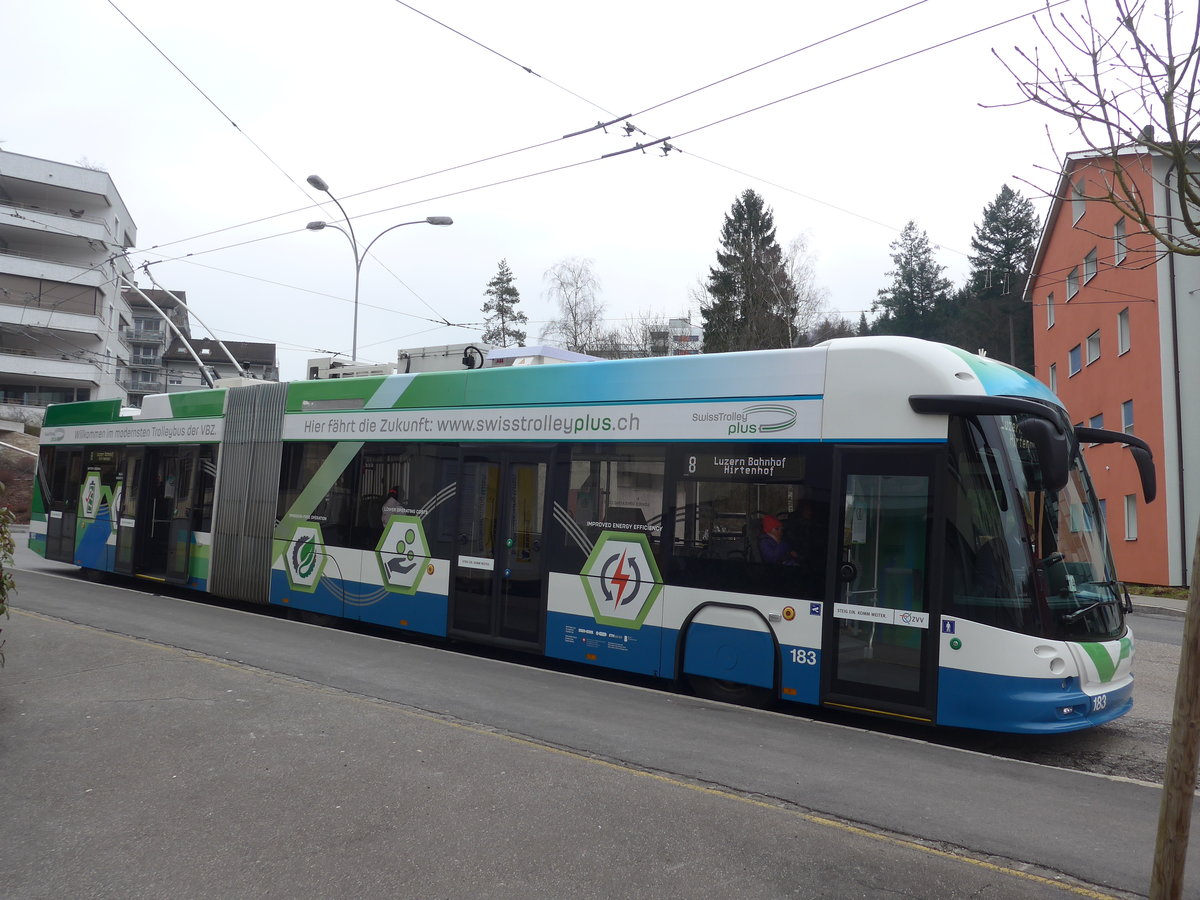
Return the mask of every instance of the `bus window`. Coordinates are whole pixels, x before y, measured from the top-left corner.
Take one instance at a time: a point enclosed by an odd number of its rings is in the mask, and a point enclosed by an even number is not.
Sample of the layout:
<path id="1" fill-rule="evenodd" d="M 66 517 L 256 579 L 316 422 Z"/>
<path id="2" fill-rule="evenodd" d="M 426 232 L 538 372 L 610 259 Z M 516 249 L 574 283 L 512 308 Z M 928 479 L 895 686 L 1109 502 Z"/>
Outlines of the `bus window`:
<path id="1" fill-rule="evenodd" d="M 829 448 L 813 445 L 741 445 L 697 445 L 681 447 L 675 495 L 675 515 L 670 582 L 685 585 L 793 597 L 821 597 L 824 591 L 830 507 L 831 459 Z"/>
<path id="2" fill-rule="evenodd" d="M 665 450 L 661 445 L 631 445 L 579 444 L 572 448 L 565 513 L 569 522 L 562 522 L 562 540 L 557 543 L 552 565 L 559 570 L 577 571 L 583 564 L 602 531 L 626 531 L 645 535 L 656 557 L 660 553 L 662 538 L 662 514 L 664 494 Z"/>
<path id="3" fill-rule="evenodd" d="M 449 555 L 453 529 L 453 503 L 444 503 L 453 495 L 444 489 L 456 482 L 458 448 L 449 445 L 389 443 L 365 445 L 360 455 L 360 473 L 355 523 L 351 546 L 360 549 L 375 549 L 385 529 L 384 506 L 391 491 L 396 490 L 395 503 L 388 506 L 389 514 L 418 516 L 423 520 L 431 551 L 436 555 Z"/>
<path id="4" fill-rule="evenodd" d="M 1001 476 L 1005 448 L 987 438 L 978 419 L 951 418 L 949 452 L 950 499 L 947 514 L 945 558 L 945 592 L 954 613 L 977 622 L 1033 634 L 1038 629 L 1032 592 L 1024 506 Z"/>
<path id="5" fill-rule="evenodd" d="M 294 524 L 295 520 L 316 522 L 321 525 L 322 537 L 327 545 L 346 546 L 353 522 L 354 499 L 353 482 L 356 471 L 354 466 L 348 465 L 340 472 L 333 485 L 319 497 L 302 497 L 318 472 L 337 445 L 333 443 L 284 444 L 281 472 L 281 484 L 278 517 L 279 521 Z"/>
<path id="6" fill-rule="evenodd" d="M 201 532 L 211 532 L 216 470 L 215 458 L 217 449 L 213 444 L 199 447 L 197 476 L 199 482 L 196 494 L 195 521 L 194 527 Z"/>

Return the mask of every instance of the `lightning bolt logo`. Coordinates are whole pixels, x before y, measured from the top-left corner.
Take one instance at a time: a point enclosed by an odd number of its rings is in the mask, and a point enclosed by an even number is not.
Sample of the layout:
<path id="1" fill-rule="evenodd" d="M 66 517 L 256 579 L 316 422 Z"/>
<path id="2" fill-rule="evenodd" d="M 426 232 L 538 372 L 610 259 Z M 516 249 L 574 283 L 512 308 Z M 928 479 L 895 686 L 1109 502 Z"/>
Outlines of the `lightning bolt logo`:
<path id="1" fill-rule="evenodd" d="M 622 552 L 620 560 L 615 571 L 611 577 L 611 582 L 619 587 L 615 602 L 615 606 L 620 606 L 626 588 L 629 580 L 629 575 L 625 573 L 623 569 L 626 557 L 626 553 Z"/>

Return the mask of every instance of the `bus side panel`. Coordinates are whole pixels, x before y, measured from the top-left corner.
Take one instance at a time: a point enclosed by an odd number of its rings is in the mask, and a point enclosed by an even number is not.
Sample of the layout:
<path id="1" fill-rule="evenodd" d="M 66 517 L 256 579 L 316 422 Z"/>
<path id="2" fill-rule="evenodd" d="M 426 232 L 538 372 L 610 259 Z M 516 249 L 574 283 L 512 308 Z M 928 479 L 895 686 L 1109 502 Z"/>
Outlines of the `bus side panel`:
<path id="1" fill-rule="evenodd" d="M 664 641 L 662 622 L 663 598 L 659 595 L 639 628 L 597 623 L 579 574 L 550 573 L 545 654 L 550 657 L 654 676 L 670 676 L 662 667 L 662 648 Z"/>
<path id="2" fill-rule="evenodd" d="M 754 632 L 762 632 L 761 619 L 769 621 L 776 640 L 763 642 L 761 634 L 748 637 L 733 635 L 729 640 L 736 644 L 753 642 L 753 661 L 747 654 L 751 649 L 747 647 L 740 664 L 756 671 L 770 672 L 772 664 L 778 667 L 781 697 L 788 701 L 817 704 L 820 696 L 821 651 L 823 602 L 818 600 L 813 601 L 669 586 L 664 589 L 663 677 L 675 677 L 676 654 L 681 631 L 701 606 L 749 606 L 762 614 L 751 627 Z M 709 664 L 688 662 L 682 671 L 772 687 L 765 675 L 759 674 L 748 680 L 706 671 L 701 667 Z M 695 661 L 698 647 L 691 645 L 693 637 L 689 631 L 689 655 Z M 693 624 L 718 625 L 698 616 Z M 774 660 L 776 643 L 780 658 Z"/>
<path id="3" fill-rule="evenodd" d="M 298 568 L 291 553 L 295 545 L 290 541 L 277 541 L 284 549 L 277 553 L 272 569 L 270 603 L 293 609 L 351 619 L 442 637 L 447 634 L 449 563 L 444 560 L 429 560 L 418 589 L 411 592 L 385 587 L 377 559 L 378 553 L 323 545 L 317 552 L 312 574 Z"/>
<path id="4" fill-rule="evenodd" d="M 763 617 L 755 610 L 714 605 L 701 608 L 686 629 L 682 665 L 684 673 L 761 687 L 774 688 L 775 644 L 769 627 Z"/>
<path id="5" fill-rule="evenodd" d="M 1112 663 L 1108 679 L 1101 683 L 1081 672 L 1070 644 L 1006 631 L 959 618 L 941 618 L 937 724 L 1016 733 L 1047 733 L 1073 731 L 1108 722 L 1128 712 L 1132 706 L 1131 637 L 1099 644 Z"/>
<path id="6" fill-rule="evenodd" d="M 425 557 L 424 572 L 413 590 L 387 586 L 384 582 L 381 565 L 386 565 L 387 554 L 378 551 L 362 552 L 361 584 L 348 586 L 344 616 L 366 622 L 441 637 L 447 635 L 449 581 L 450 565 L 448 561 Z"/>

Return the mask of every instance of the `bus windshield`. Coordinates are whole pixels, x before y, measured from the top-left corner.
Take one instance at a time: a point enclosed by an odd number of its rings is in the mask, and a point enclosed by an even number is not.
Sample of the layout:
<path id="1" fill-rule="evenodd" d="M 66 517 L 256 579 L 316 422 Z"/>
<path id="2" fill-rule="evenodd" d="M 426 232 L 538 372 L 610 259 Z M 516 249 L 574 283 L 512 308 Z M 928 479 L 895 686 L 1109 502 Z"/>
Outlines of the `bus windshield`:
<path id="1" fill-rule="evenodd" d="M 1002 430 L 1024 509 L 1038 574 L 1044 585 L 1049 616 L 1047 635 L 1073 639 L 1113 639 L 1124 635 L 1124 624 L 1120 593 L 1110 561 L 1103 517 L 1079 449 L 1074 447 L 1067 485 L 1057 493 L 1044 490 L 1035 447 L 1018 433 L 1018 419 L 1002 419 Z"/>

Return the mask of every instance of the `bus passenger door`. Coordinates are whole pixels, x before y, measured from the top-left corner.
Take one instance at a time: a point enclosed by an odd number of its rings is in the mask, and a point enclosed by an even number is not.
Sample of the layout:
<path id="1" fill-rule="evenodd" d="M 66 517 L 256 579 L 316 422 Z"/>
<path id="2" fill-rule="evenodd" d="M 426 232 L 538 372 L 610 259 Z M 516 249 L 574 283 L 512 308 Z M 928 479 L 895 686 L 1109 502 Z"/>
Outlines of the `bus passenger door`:
<path id="1" fill-rule="evenodd" d="M 48 491 L 44 492 L 47 503 L 46 559 L 74 564 L 75 556 L 78 509 L 83 481 L 83 451 L 79 449 L 54 448 L 51 468 L 47 475 Z M 41 465 L 48 458 L 44 451 Z"/>
<path id="2" fill-rule="evenodd" d="M 834 516 L 839 528 L 830 550 L 837 554 L 830 578 L 835 581 L 825 613 L 823 696 L 824 704 L 931 722 L 933 711 L 931 655 L 937 635 L 930 635 L 929 574 L 935 455 L 931 453 L 843 450 L 838 457 L 840 512 Z"/>
<path id="3" fill-rule="evenodd" d="M 118 574 L 133 574 L 135 570 L 136 550 L 139 533 L 138 520 L 145 466 L 145 448 L 129 448 L 119 471 L 115 502 L 116 530 L 116 546 L 114 568 Z"/>
<path id="4" fill-rule="evenodd" d="M 464 450 L 458 492 L 457 548 L 452 561 L 449 633 L 504 645 L 540 649 L 543 639 L 545 598 L 544 519 L 550 455 L 538 452 L 484 448 Z"/>
<path id="5" fill-rule="evenodd" d="M 193 511 L 196 504 L 196 489 L 198 482 L 198 447 L 186 447 L 179 450 L 178 456 L 171 460 L 169 468 L 174 470 L 169 475 L 174 481 L 173 499 L 164 506 L 162 512 L 166 530 L 165 580 L 173 584 L 186 584 L 189 578 L 192 540 L 192 532 L 195 528 Z M 166 473 L 168 460 L 164 460 L 164 477 L 168 477 Z"/>

